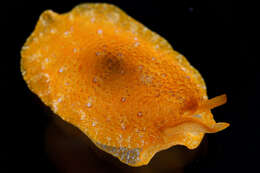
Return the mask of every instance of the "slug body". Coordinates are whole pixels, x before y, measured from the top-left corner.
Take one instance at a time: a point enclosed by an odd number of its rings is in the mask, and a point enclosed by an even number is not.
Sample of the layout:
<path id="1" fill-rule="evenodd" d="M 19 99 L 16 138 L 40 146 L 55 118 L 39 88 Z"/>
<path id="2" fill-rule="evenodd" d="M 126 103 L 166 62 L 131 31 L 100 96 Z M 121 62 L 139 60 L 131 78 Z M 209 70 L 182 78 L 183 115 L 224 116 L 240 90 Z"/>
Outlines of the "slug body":
<path id="1" fill-rule="evenodd" d="M 43 102 L 53 110 L 61 118 L 77 127 L 91 139 L 97 147 L 113 155 L 126 164 L 133 166 L 141 166 L 149 163 L 155 153 L 175 145 L 184 145 L 190 149 L 196 148 L 200 143 L 205 133 L 215 133 L 228 127 L 229 123 L 215 123 L 210 109 L 226 103 L 226 96 L 222 95 L 212 99 L 208 99 L 204 80 L 196 69 L 191 66 L 184 56 L 172 49 L 171 45 L 164 39 L 127 15 L 114 5 L 85 3 L 77 6 L 70 12 L 63 14 L 58 14 L 49 10 L 42 13 L 34 31 L 27 40 L 21 51 L 21 69 L 23 77 L 31 91 L 38 95 Z"/>

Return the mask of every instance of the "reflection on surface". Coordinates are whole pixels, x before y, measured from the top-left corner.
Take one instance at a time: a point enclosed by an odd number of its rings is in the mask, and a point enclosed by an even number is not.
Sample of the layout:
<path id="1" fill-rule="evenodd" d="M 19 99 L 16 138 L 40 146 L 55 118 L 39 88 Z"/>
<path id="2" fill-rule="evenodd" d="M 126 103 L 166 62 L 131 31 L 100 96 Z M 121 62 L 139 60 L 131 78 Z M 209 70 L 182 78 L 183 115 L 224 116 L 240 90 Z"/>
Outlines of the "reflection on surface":
<path id="1" fill-rule="evenodd" d="M 162 151 L 156 154 L 151 161 L 147 166 L 137 167 L 131 167 L 121 163 L 118 159 L 96 147 L 87 136 L 86 136 L 78 129 L 62 120 L 58 116 L 54 115 L 50 119 L 48 126 L 46 130 L 46 136 L 45 145 L 48 156 L 53 163 L 60 172 L 72 173 L 101 172 L 142 172 L 146 173 L 165 172 L 171 172 L 180 173 L 185 172 L 185 167 L 200 158 L 207 153 L 207 143 L 205 139 L 203 140 L 201 144 L 198 148 L 194 150 L 190 150 L 182 146 L 176 146 L 172 147 L 168 150 Z"/>

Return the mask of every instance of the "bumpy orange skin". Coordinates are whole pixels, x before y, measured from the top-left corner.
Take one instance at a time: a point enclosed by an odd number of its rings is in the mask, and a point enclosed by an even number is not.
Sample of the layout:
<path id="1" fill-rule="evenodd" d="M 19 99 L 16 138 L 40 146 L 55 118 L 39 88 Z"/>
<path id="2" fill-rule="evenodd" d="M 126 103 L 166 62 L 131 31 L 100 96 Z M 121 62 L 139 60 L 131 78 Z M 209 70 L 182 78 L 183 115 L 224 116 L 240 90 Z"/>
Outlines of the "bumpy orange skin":
<path id="1" fill-rule="evenodd" d="M 59 15 L 50 10 L 43 12 L 34 31 L 27 40 L 21 51 L 21 70 L 24 78 L 32 92 L 36 93 L 46 105 L 50 106 L 52 110 L 66 121 L 74 125 L 84 132 L 99 148 L 112 154 L 128 165 L 139 166 L 147 164 L 156 152 L 180 144 L 192 149 L 197 147 L 201 141 L 205 133 L 217 132 L 227 127 L 229 123 L 216 123 L 213 118 L 210 109 L 225 103 L 226 99 L 225 95 L 208 100 L 204 81 L 197 70 L 193 68 L 183 56 L 172 49 L 167 41 L 127 15 L 117 7 L 107 4 L 87 4 L 76 6 L 71 12 Z"/>

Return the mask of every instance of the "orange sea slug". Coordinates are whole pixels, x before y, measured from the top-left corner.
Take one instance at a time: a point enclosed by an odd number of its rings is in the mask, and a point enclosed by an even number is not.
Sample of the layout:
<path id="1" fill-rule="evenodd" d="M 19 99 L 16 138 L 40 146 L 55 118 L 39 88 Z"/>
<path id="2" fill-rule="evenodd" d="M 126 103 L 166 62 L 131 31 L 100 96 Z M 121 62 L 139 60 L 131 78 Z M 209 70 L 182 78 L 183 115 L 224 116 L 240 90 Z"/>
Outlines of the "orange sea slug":
<path id="1" fill-rule="evenodd" d="M 183 55 L 172 49 L 171 45 L 164 39 L 127 15 L 121 10 L 113 5 L 96 3 L 98 4 L 87 3 L 76 6 L 71 12 L 60 15 L 50 10 L 43 12 L 33 32 L 24 45 L 21 52 L 21 69 L 24 79 L 31 91 L 37 94 L 46 105 L 50 106 L 53 111 L 63 119 L 77 127 L 91 139 L 97 147 L 113 155 L 128 165 L 137 166 L 148 164 L 155 153 L 175 145 L 184 145 L 191 149 L 196 148 L 200 143 L 205 133 L 215 133 L 228 127 L 229 123 L 215 123 L 210 109 L 226 103 L 226 96 L 222 95 L 208 100 L 204 81 L 198 71 L 190 65 Z"/>

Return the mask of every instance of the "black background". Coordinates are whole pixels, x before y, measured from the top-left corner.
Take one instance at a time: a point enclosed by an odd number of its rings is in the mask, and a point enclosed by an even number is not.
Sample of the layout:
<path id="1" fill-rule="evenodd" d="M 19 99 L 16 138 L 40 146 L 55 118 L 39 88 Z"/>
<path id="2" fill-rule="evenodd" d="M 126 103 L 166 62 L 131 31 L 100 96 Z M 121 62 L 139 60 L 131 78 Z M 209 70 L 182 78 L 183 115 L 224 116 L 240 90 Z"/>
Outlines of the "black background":
<path id="1" fill-rule="evenodd" d="M 228 103 L 214 110 L 215 120 L 228 122 L 232 125 L 227 129 L 218 133 L 207 135 L 207 153 L 183 167 L 179 172 L 233 172 L 256 171 L 259 158 L 259 111 L 260 82 L 259 78 L 260 72 L 257 61 L 258 56 L 256 46 L 260 44 L 253 42 L 256 23 L 260 20 L 254 20 L 257 13 L 250 4 L 238 4 L 229 0 L 175 1 L 151 1 L 119 0 L 109 1 L 97 1 L 100 2 L 110 2 L 118 6 L 131 16 L 139 21 L 168 40 L 176 50 L 184 54 L 192 65 L 199 70 L 205 80 L 207 85 L 209 98 L 225 93 L 228 97 Z M 4 45 L 2 49 L 1 62 L 2 78 L 1 82 L 2 90 L 2 105 L 1 122 L 2 133 L 1 142 L 1 165 L 0 172 L 61 172 L 53 160 L 51 160 L 46 151 L 46 130 L 51 118 L 46 114 L 46 109 L 35 95 L 30 92 L 22 78 L 19 66 L 21 48 L 27 38 L 33 30 L 40 14 L 47 9 L 51 9 L 61 14 L 70 10 L 76 5 L 84 1 L 69 0 L 59 1 L 46 1 L 12 1 L 2 4 L 2 30 L 2 41 Z M 101 168 L 94 171 L 98 172 L 124 172 L 124 168 L 118 168 L 97 157 L 96 161 Z M 127 170 L 132 172 L 141 171 L 135 167 Z M 173 170 L 167 170 L 167 172 L 176 172 Z M 159 171 L 166 172 L 166 168 Z M 160 160 L 160 156 L 154 159 Z"/>

